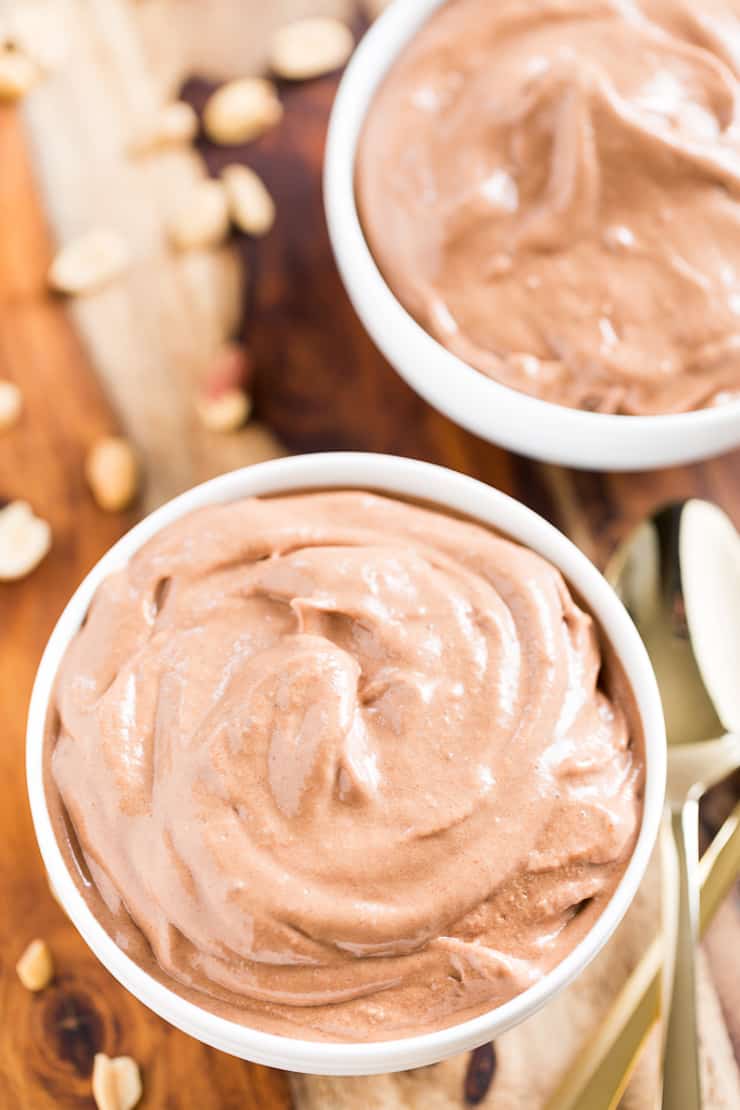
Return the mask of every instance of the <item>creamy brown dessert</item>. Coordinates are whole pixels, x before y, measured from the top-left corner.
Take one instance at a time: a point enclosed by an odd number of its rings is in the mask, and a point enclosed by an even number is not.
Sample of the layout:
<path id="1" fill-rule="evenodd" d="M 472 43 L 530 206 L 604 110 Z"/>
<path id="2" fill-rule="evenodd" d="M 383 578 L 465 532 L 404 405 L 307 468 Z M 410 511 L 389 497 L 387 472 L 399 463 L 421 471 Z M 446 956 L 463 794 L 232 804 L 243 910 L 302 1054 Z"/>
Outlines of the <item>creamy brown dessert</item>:
<path id="1" fill-rule="evenodd" d="M 488 376 L 528 394 L 571 407 L 625 414 L 671 413 L 700 408 L 740 397 L 740 1 L 725 0 L 451 0 L 432 15 L 392 67 L 370 108 L 357 153 L 356 192 L 367 241 L 385 278 L 402 304 L 441 344 Z"/>
<path id="2" fill-rule="evenodd" d="M 603 654 L 592 618 L 578 606 L 558 571 L 537 555 L 473 523 L 357 490 L 248 500 L 198 511 L 165 529 L 101 586 L 60 670 L 49 738 L 49 792 L 56 795 L 59 838 L 80 863 L 80 883 L 96 913 L 121 945 L 201 1004 L 250 1025 L 307 1038 L 380 1039 L 437 1028 L 497 1005 L 533 984 L 583 938 L 615 888 L 631 853 L 640 820 L 643 773 L 642 742 L 626 687 L 616 664 Z"/>

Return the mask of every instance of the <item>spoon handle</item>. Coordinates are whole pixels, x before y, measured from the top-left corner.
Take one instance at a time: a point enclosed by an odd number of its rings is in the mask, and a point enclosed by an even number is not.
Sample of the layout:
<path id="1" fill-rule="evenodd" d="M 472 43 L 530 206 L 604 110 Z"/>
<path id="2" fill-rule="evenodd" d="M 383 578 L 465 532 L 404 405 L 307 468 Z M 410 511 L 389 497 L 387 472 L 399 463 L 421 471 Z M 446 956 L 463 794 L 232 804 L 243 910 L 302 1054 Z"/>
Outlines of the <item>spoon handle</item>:
<path id="1" fill-rule="evenodd" d="M 614 1110 L 636 1065 L 640 1053 L 661 1011 L 661 969 L 662 951 L 661 936 L 652 942 L 603 1019 L 570 1063 L 560 1083 L 546 1104 L 546 1110 Z M 703 934 L 740 874 L 740 803 L 722 826 L 700 861 L 701 904 L 700 930 Z"/>
<path id="2" fill-rule="evenodd" d="M 700 1110 L 702 1105 L 699 1066 L 695 965 L 699 918 L 698 811 L 698 801 L 690 800 L 672 811 L 671 824 L 678 857 L 679 879 L 679 894 L 675 960 L 672 993 L 665 1047 L 663 1110 Z"/>

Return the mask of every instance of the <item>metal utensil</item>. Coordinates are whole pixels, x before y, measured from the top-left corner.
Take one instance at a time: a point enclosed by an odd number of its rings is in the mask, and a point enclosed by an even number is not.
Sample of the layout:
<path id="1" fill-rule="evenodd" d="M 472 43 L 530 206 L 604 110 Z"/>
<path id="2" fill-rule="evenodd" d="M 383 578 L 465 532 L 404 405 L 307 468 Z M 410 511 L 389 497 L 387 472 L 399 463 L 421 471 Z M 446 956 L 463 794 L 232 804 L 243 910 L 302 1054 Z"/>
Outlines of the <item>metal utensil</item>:
<path id="1" fill-rule="evenodd" d="M 560 1083 L 548 1100 L 545 1110 L 616 1110 L 648 1037 L 661 1013 L 663 938 L 658 936 L 654 940 L 599 1024 L 589 1036 L 576 1057 L 569 1065 Z M 700 861 L 699 872 L 701 887 L 700 914 L 700 933 L 704 932 L 735 883 L 740 872 L 740 804 L 724 823 Z"/>
<path id="2" fill-rule="evenodd" d="M 700 1110 L 701 1098 L 696 1020 L 695 953 L 698 936 L 699 895 L 698 878 L 698 802 L 703 792 L 740 764 L 740 734 L 740 705 L 737 680 L 740 673 L 740 545 L 734 526 L 716 506 L 695 499 L 666 507 L 640 526 L 617 552 L 606 572 L 640 631 L 653 663 L 663 702 L 669 747 L 667 800 L 679 866 L 678 916 L 673 970 L 665 959 L 664 967 L 672 979 L 665 1048 L 663 1110 Z"/>

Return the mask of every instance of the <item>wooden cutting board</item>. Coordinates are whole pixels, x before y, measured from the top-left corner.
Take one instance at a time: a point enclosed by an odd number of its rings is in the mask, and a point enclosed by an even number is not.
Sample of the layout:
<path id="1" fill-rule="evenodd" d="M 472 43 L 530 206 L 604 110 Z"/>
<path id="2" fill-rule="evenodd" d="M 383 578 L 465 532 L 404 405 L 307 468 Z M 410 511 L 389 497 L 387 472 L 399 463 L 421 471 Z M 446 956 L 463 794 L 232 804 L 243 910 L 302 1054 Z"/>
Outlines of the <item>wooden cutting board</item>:
<path id="1" fill-rule="evenodd" d="M 390 451 L 443 463 L 512 493 L 562 528 L 602 567 L 615 543 L 645 514 L 669 499 L 698 493 L 719 502 L 740 524 L 740 452 L 699 466 L 638 475 L 594 475 L 535 464 L 486 444 L 455 427 L 413 395 L 381 359 L 357 323 L 332 263 L 322 216 L 319 175 L 327 116 L 335 86 L 333 78 L 282 90 L 287 111 L 281 127 L 240 153 L 265 177 L 279 205 L 276 230 L 258 246 L 239 240 L 226 252 L 175 258 L 161 233 L 173 195 L 204 171 L 199 157 L 184 151 L 133 162 L 124 153 L 127 138 L 151 105 L 195 67 L 216 72 L 258 64 L 269 23 L 317 4 L 237 5 L 260 31 L 224 52 L 213 35 L 207 41 L 195 0 L 60 0 L 71 62 L 33 95 L 24 113 L 0 108 L 0 377 L 19 382 L 26 405 L 20 426 L 0 436 L 0 499 L 24 498 L 53 525 L 54 547 L 42 566 L 23 583 L 0 586 L 0 698 L 4 720 L 0 753 L 0 971 L 0 1108 L 91 1107 L 89 1072 L 95 1051 L 132 1054 L 140 1061 L 146 1082 L 145 1107 L 463 1107 L 469 1057 L 401 1078 L 330 1082 L 288 1077 L 217 1054 L 165 1025 L 125 993 L 97 963 L 48 893 L 30 822 L 23 776 L 23 731 L 31 683 L 45 639 L 71 591 L 100 554 L 142 512 L 203 477 L 287 450 L 350 448 Z M 654 896 L 647 890 L 618 946 L 613 944 L 576 992 L 497 1045 L 497 1068 L 482 1106 L 535 1107 L 632 966 L 654 921 Z M 703 1019 L 716 1106 L 731 1106 L 738 1090 L 731 1049 L 740 1057 L 740 982 L 735 954 L 740 942 L 740 913 L 736 899 L 727 902 L 707 939 Z M 117 225 L 134 244 L 135 266 L 123 281 L 93 297 L 67 304 L 47 294 L 44 277 L 54 245 L 95 222 Z M 211 352 L 233 332 L 244 331 L 257 359 L 256 422 L 235 436 L 205 434 L 192 415 L 192 395 Z M 128 515 L 106 516 L 93 506 L 82 481 L 83 452 L 96 435 L 122 426 L 140 450 L 147 482 L 138 506 Z M 32 936 L 46 937 L 59 968 L 55 984 L 39 996 L 27 995 L 14 974 L 15 960 Z M 704 811 L 706 833 L 716 826 L 738 793 L 730 785 L 714 793 Z M 200 105 L 207 85 L 193 79 L 185 93 Z M 224 161 L 225 152 L 201 146 L 212 170 Z M 645 1106 L 643 1084 L 630 1105 Z"/>

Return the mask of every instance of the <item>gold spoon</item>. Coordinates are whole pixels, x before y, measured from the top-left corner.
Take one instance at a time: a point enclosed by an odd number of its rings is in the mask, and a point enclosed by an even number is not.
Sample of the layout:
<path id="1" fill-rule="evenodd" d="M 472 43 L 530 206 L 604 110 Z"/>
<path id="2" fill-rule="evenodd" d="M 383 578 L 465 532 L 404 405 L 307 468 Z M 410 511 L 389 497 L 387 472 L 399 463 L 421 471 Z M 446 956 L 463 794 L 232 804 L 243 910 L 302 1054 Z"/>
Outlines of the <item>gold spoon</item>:
<path id="1" fill-rule="evenodd" d="M 673 969 L 665 963 L 665 971 L 672 974 L 672 991 L 667 1019 L 663 1097 L 663 1110 L 698 1110 L 702 1106 L 696 1019 L 695 953 L 698 940 L 699 891 L 698 882 L 698 800 L 704 792 L 735 768 L 740 760 L 740 737 L 730 734 L 734 723 L 720 718 L 721 705 L 734 721 L 737 715 L 735 687 L 740 663 L 732 620 L 732 607 L 740 593 L 740 564 L 737 560 L 738 540 L 734 527 L 718 508 L 706 502 L 694 500 L 668 506 L 638 528 L 614 558 L 606 572 L 634 620 L 653 663 L 663 703 L 669 748 L 667 799 L 678 860 L 679 894 Z M 727 671 L 726 656 L 734 655 L 733 680 L 715 676 L 711 663 Z"/>
<path id="2" fill-rule="evenodd" d="M 699 1110 L 701 1103 L 695 999 L 695 955 L 699 923 L 698 837 L 698 800 L 703 792 L 740 765 L 740 701 L 737 678 L 740 668 L 740 540 L 731 522 L 715 505 L 695 500 L 669 506 L 642 524 L 617 551 L 606 572 L 633 618 L 651 656 L 663 701 L 669 746 L 668 803 L 679 873 L 678 921 L 665 932 L 676 941 L 663 958 L 671 998 L 665 1046 L 664 1110 Z M 642 1041 L 637 1035 L 651 1026 L 655 1000 L 650 968 L 645 965 L 643 982 L 633 977 L 610 1014 L 598 1049 L 602 1056 L 590 1074 L 581 1068 L 583 1083 L 556 1094 L 551 1106 L 584 1106 L 579 1091 L 599 1089 L 602 1107 L 615 1105 L 628 1061 L 631 1069 Z M 594 1065 L 595 1052 L 591 1046 L 589 1060 Z"/>
<path id="3" fill-rule="evenodd" d="M 545 1110 L 616 1110 L 648 1037 L 661 1012 L 661 963 L 663 956 L 663 939 L 659 935 L 652 943 L 610 1007 L 600 1024 L 588 1038 L 546 1104 Z M 740 803 L 726 820 L 700 861 L 700 936 L 704 933 L 719 907 L 732 889 L 740 872 Z"/>

